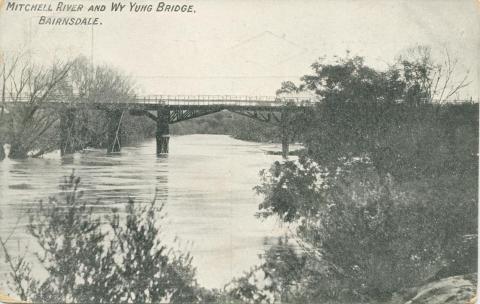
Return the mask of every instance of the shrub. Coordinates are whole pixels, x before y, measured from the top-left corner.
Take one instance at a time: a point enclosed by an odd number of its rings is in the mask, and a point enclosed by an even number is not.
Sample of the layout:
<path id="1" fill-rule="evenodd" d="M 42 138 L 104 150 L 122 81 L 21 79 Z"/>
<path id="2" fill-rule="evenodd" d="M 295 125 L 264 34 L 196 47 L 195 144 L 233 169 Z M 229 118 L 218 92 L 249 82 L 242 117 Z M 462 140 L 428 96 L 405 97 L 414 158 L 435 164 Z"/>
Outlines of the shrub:
<path id="1" fill-rule="evenodd" d="M 272 166 L 271 170 L 263 174 L 264 183 L 256 189 L 266 196 L 259 214 L 263 216 L 278 215 L 283 221 L 295 224 L 298 241 L 305 245 L 304 250 L 308 266 L 297 283 L 303 291 L 298 293 L 310 301 L 331 300 L 346 294 L 356 295 L 356 301 L 362 298 L 369 299 L 385 300 L 394 292 L 405 287 L 411 287 L 430 278 L 442 267 L 458 257 L 462 236 L 476 231 L 476 199 L 468 199 L 471 191 L 467 186 L 456 189 L 459 181 L 426 181 L 414 183 L 397 183 L 392 176 L 381 177 L 372 165 L 361 161 L 345 166 L 335 174 L 328 174 L 312 161 L 302 158 L 298 163 L 288 162 Z M 270 267 L 278 269 L 278 265 Z"/>
<path id="2" fill-rule="evenodd" d="M 71 303 L 120 303 L 169 301 L 173 303 L 193 303 L 199 300 L 194 270 L 191 265 L 191 258 L 189 254 L 184 254 L 169 248 L 159 239 L 161 214 L 163 205 L 156 205 L 154 199 L 150 204 L 137 207 L 132 199 L 127 202 L 124 216 L 115 211 L 106 218 L 95 216 L 93 208 L 82 198 L 82 192 L 77 189 L 81 180 L 72 174 L 63 184 L 60 198 L 50 198 L 47 203 L 41 202 L 32 210 L 28 230 L 37 242 L 41 249 L 36 255 L 47 274 L 45 279 L 31 277 L 31 265 L 21 258 L 11 259 L 16 262 L 11 272 L 13 288 L 24 300 L 32 300 L 36 303 L 50 303 L 54 302 Z"/>

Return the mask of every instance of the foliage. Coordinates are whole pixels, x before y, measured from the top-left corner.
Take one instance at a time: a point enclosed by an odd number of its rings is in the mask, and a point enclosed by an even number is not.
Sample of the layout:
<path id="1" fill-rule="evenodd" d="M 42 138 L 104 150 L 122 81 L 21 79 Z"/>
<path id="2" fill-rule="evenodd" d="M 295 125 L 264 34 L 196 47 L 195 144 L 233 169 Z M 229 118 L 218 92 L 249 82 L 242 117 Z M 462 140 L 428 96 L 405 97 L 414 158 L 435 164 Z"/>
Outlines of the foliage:
<path id="1" fill-rule="evenodd" d="M 313 91 L 327 102 L 343 101 L 348 102 L 360 102 L 374 101 L 381 96 L 383 96 L 387 90 L 385 82 L 390 79 L 381 76 L 386 76 L 365 65 L 362 57 L 357 56 L 352 58 L 337 58 L 334 63 L 323 63 L 321 60 L 312 64 L 314 75 L 306 75 L 302 77 L 303 84 L 299 88 L 306 88 Z"/>
<path id="2" fill-rule="evenodd" d="M 355 102 L 366 103 L 380 100 L 389 103 L 401 100 L 402 102 L 413 105 L 434 102 L 443 103 L 458 94 L 460 90 L 468 85 L 468 70 L 463 78 L 457 81 L 456 77 L 457 60 L 451 58 L 447 49 L 443 55 L 444 59 L 443 63 L 436 63 L 433 57 L 431 49 L 426 46 L 417 46 L 408 49 L 399 55 L 394 63 L 385 71 L 379 71 L 365 65 L 363 57 L 357 56 L 350 57 L 349 53 L 344 57 L 337 57 L 331 62 L 322 57 L 312 64 L 313 74 L 301 77 L 302 83 L 298 86 L 291 82 L 282 83 L 282 88 L 277 92 L 300 92 L 307 89 L 318 95 L 326 102 Z"/>
<path id="3" fill-rule="evenodd" d="M 20 258 L 20 267 L 11 267 L 12 286 L 24 300 L 28 299 L 38 303 L 113 303 L 152 302 L 169 301 L 173 303 L 194 303 L 199 299 L 190 256 L 176 251 L 163 244 L 159 237 L 161 229 L 159 219 L 163 205 L 157 206 L 154 202 L 137 208 L 132 199 L 127 203 L 124 216 L 115 211 L 107 218 L 95 217 L 93 211 L 88 202 L 81 200 L 82 193 L 78 191 L 79 179 L 72 174 L 62 185 L 62 199 L 50 198 L 47 204 L 42 202 L 31 212 L 29 231 L 36 240 L 41 249 L 36 255 L 48 276 L 42 280 L 31 276 L 30 265 Z M 4 252 L 8 253 L 4 245 Z"/>
<path id="4" fill-rule="evenodd" d="M 88 147 L 103 148 L 107 147 L 107 136 L 108 122 L 111 117 L 110 111 L 116 110 L 115 103 L 127 101 L 135 96 L 135 87 L 133 82 L 128 76 L 117 70 L 108 66 L 92 66 L 85 57 L 79 57 L 74 61 L 67 80 L 62 89 L 62 93 L 74 102 L 80 103 L 75 110 L 75 116 L 73 121 L 74 129 L 71 135 L 74 143 L 74 150 L 80 150 Z M 128 112 L 124 112 L 122 116 L 120 133 L 124 144 L 133 143 L 147 137 L 153 136 L 155 131 L 155 123 L 144 117 L 138 117 L 131 116 Z M 105 103 L 104 107 L 91 108 L 90 103 Z"/>
<path id="5" fill-rule="evenodd" d="M 297 247 L 290 243 L 287 237 L 283 238 L 279 238 L 277 244 L 272 246 L 262 257 L 263 261 L 262 264 L 252 268 L 241 277 L 234 279 L 225 287 L 225 291 L 221 297 L 217 296 L 217 303 L 278 303 L 276 302 L 288 303 L 292 300 L 300 296 L 297 289 L 299 281 L 302 279 L 302 274 L 309 269 L 304 255 L 300 252 Z"/>
<path id="6" fill-rule="evenodd" d="M 172 251 L 157 238 L 160 232 L 157 219 L 159 209 L 154 208 L 154 201 L 148 206 L 138 208 L 134 207 L 134 202 L 130 200 L 126 208 L 127 217 L 124 225 L 117 214 L 113 220 L 112 227 L 116 236 L 113 247 L 117 264 L 115 272 L 120 278 L 121 289 L 116 292 L 115 296 L 111 298 L 110 302 L 128 302 L 155 303 L 167 299 L 174 303 L 192 303 L 197 300 L 194 285 L 194 271 L 191 267 L 191 255 Z"/>
<path id="7" fill-rule="evenodd" d="M 320 105 L 310 121 L 310 126 L 304 136 L 309 155 L 316 161 L 335 171 L 346 160 L 350 160 L 356 157 L 367 157 L 381 174 L 389 173 L 399 180 L 407 180 L 413 178 L 434 178 L 444 174 L 466 174 L 473 175 L 477 170 L 476 158 L 478 131 L 476 124 L 478 117 L 475 104 L 429 104 L 412 107 L 404 104 L 387 105 L 383 103 L 375 104 L 357 104 L 337 103 Z"/>
<path id="8" fill-rule="evenodd" d="M 277 162 L 267 171 L 262 172 L 262 184 L 255 189 L 264 196 L 258 215 L 265 217 L 275 216 L 295 227 L 295 239 L 302 245 L 309 271 L 304 271 L 295 288 L 302 290 L 291 301 L 315 302 L 337 300 L 347 303 L 388 299 L 395 291 L 412 286 L 434 276 L 438 270 L 453 263 L 460 269 L 473 269 L 477 259 L 459 259 L 464 235 L 477 235 L 478 147 L 478 105 L 469 103 L 453 104 L 429 103 L 437 96 L 450 96 L 434 88 L 442 71 L 424 51 L 425 56 L 415 59 L 405 57 L 386 72 L 377 71 L 364 65 L 363 59 L 359 57 L 337 59 L 334 63 L 319 61 L 312 65 L 314 73 L 303 77 L 301 85 L 285 84 L 281 87 L 286 90 L 313 90 L 323 100 L 305 122 L 304 143 L 306 147 L 305 153 L 296 161 Z M 278 263 L 269 267 L 277 269 Z M 462 82 L 452 90 L 462 86 Z"/>
<path id="9" fill-rule="evenodd" d="M 277 215 L 285 221 L 295 223 L 297 240 L 305 245 L 310 272 L 305 271 L 298 287 L 303 289 L 302 296 L 312 295 L 308 302 L 328 299 L 328 295 L 337 297 L 346 290 L 378 299 L 385 299 L 399 289 L 412 286 L 429 278 L 439 269 L 453 259 L 458 258 L 463 234 L 476 233 L 476 205 L 471 184 L 457 189 L 458 181 L 447 180 L 420 184 L 396 184 L 392 178 L 381 179 L 373 168 L 360 163 L 345 169 L 331 177 L 311 162 L 301 160 L 300 163 L 287 162 L 281 167 L 273 166 L 270 172 L 264 174 L 264 184 L 258 187 L 258 191 L 265 194 L 265 200 L 260 207 L 264 216 Z M 336 281 L 335 290 L 329 285 Z M 476 260 L 467 267 L 474 267 Z M 279 268 L 272 264 L 271 269 Z"/>

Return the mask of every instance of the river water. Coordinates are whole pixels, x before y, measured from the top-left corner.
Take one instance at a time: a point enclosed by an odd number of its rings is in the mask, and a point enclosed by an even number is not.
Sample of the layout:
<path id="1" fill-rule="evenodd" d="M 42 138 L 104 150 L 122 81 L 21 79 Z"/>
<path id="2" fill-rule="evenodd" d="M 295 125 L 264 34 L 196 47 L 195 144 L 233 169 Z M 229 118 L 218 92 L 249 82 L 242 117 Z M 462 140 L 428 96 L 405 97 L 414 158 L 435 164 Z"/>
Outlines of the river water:
<path id="1" fill-rule="evenodd" d="M 108 156 L 104 150 L 91 150 L 61 158 L 56 152 L 39 159 L 31 159 L 16 161 L 7 159 L 0 162 L 0 235 L 4 238 L 11 234 L 8 246 L 13 253 L 24 252 L 24 247 L 35 248 L 34 243 L 25 230 L 29 208 L 41 199 L 45 200 L 59 191 L 58 184 L 75 169 L 75 174 L 81 178 L 81 189 L 85 191 L 84 198 L 99 207 L 98 212 L 112 206 L 121 207 L 130 196 L 138 203 L 151 201 L 156 194 L 158 200 L 166 202 L 165 211 L 167 215 L 162 225 L 165 242 L 171 244 L 176 236 L 179 240 L 173 246 L 191 252 L 199 283 L 206 287 L 220 287 L 259 262 L 259 255 L 282 234 L 282 228 L 273 220 L 260 220 L 254 216 L 262 199 L 252 188 L 260 182 L 259 171 L 267 168 L 276 160 L 281 160 L 280 156 L 267 154 L 266 151 L 280 151 L 280 145 L 245 142 L 223 135 L 188 135 L 170 137 L 170 155 L 158 159 L 155 154 L 155 140 L 150 140 L 133 147 L 124 147 L 120 153 Z M 4 281 L 6 269 L 2 259 L 0 263 L 0 281 Z"/>

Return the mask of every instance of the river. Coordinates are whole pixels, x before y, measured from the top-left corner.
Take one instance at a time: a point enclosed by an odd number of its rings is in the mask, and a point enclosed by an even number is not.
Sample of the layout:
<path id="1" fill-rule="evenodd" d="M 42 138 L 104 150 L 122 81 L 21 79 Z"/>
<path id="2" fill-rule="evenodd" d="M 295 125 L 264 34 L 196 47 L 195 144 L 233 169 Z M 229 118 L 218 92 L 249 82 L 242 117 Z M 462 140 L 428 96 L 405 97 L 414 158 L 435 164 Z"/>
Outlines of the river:
<path id="1" fill-rule="evenodd" d="M 158 200 L 166 202 L 165 211 L 167 215 L 162 225 L 165 242 L 172 244 L 175 237 L 179 239 L 173 246 L 191 252 L 194 265 L 197 269 L 197 279 L 202 286 L 219 288 L 236 276 L 240 275 L 261 260 L 258 256 L 282 234 L 279 224 L 273 220 L 261 220 L 255 217 L 261 199 L 252 188 L 260 182 L 259 171 L 268 168 L 273 161 L 282 159 L 277 155 L 268 155 L 267 151 L 280 151 L 280 145 L 240 141 L 224 135 L 188 135 L 184 136 L 172 136 L 170 140 L 170 155 L 157 158 L 155 154 L 155 140 L 146 141 L 134 147 L 124 147 L 119 154 L 107 155 L 104 150 L 90 150 L 61 158 L 56 152 L 39 159 L 9 160 L 0 161 L 0 235 L 5 238 L 15 229 L 8 244 L 13 253 L 24 252 L 24 247 L 35 248 L 34 243 L 25 230 L 29 208 L 41 199 L 45 200 L 59 191 L 58 185 L 64 177 L 74 171 L 81 179 L 81 189 L 85 191 L 84 198 L 99 208 L 99 213 L 107 207 L 124 204 L 130 196 L 138 203 L 151 201 L 156 194 Z M 0 266 L 0 281 L 5 281 L 6 268 L 2 259 Z M 33 255 L 29 257 L 34 261 Z"/>

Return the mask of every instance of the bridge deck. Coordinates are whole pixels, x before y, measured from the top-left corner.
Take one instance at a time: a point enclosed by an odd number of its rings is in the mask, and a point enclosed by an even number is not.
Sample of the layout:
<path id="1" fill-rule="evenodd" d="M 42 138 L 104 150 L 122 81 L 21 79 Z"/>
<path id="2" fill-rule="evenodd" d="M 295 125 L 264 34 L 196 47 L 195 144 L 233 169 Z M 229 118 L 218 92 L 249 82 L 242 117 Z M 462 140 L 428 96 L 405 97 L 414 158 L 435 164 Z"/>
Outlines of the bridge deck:
<path id="1" fill-rule="evenodd" d="M 246 109 L 271 110 L 282 107 L 308 107 L 317 101 L 312 98 L 295 97 L 257 96 L 216 95 L 162 95 L 134 96 L 130 98 L 111 100 L 105 98 L 98 102 L 99 98 L 93 98 L 78 96 L 60 96 L 52 96 L 42 104 L 53 107 L 58 106 L 91 106 L 95 107 L 110 106 L 118 106 L 123 108 L 150 109 L 155 109 L 163 106 L 175 108 L 195 109 L 206 108 Z M 7 98 L 6 102 L 20 104 L 32 100 L 28 97 L 20 97 L 15 99 Z"/>

